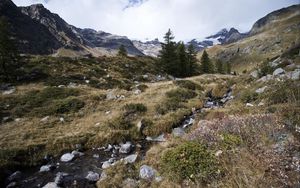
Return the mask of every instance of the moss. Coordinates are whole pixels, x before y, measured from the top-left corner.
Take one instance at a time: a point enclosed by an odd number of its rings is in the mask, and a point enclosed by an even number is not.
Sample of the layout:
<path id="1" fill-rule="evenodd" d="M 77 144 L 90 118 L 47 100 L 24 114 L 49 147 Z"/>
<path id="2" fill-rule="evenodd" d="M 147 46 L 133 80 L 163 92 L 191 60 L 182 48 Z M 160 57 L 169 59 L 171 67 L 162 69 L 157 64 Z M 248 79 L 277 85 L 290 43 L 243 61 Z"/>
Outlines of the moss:
<path id="1" fill-rule="evenodd" d="M 174 181 L 181 182 L 186 179 L 194 181 L 207 182 L 211 179 L 214 178 L 217 172 L 217 165 L 216 160 L 212 154 L 204 145 L 194 142 L 186 142 L 182 144 L 165 152 L 161 159 L 161 164 L 163 173 L 169 178 Z"/>

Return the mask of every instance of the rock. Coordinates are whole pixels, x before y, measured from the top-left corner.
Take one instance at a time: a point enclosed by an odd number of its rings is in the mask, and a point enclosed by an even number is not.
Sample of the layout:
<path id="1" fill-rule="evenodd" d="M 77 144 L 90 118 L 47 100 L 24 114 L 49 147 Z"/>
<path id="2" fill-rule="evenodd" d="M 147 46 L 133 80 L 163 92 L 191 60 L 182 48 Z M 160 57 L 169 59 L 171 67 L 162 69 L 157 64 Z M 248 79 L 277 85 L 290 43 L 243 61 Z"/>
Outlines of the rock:
<path id="1" fill-rule="evenodd" d="M 46 172 L 50 171 L 53 167 L 52 165 L 45 165 L 40 167 L 40 171 L 38 172 Z"/>
<path id="2" fill-rule="evenodd" d="M 82 144 L 76 144 L 75 147 L 77 151 L 82 151 L 83 149 L 83 148 Z"/>
<path id="3" fill-rule="evenodd" d="M 111 165 L 112 164 L 108 161 L 105 161 L 102 165 L 102 169 L 106 169 L 110 167 Z"/>
<path id="4" fill-rule="evenodd" d="M 276 69 L 273 73 L 273 76 L 277 76 L 278 75 L 283 74 L 286 72 L 281 68 Z"/>
<path id="5" fill-rule="evenodd" d="M 10 183 L 5 187 L 8 188 L 15 188 L 19 187 L 17 183 L 16 182 L 12 182 Z"/>
<path id="6" fill-rule="evenodd" d="M 156 178 L 155 176 L 155 181 L 157 182 L 161 182 L 162 181 L 162 177 L 161 176 L 157 176 Z"/>
<path id="7" fill-rule="evenodd" d="M 216 157 L 220 156 L 223 152 L 222 150 L 218 150 L 215 154 Z"/>
<path id="8" fill-rule="evenodd" d="M 61 185 L 63 182 L 64 176 L 65 176 L 69 175 L 66 173 L 58 172 L 56 175 L 54 182 L 58 185 Z"/>
<path id="9" fill-rule="evenodd" d="M 90 80 L 85 80 L 85 83 L 88 84 L 90 83 Z"/>
<path id="10" fill-rule="evenodd" d="M 137 154 L 133 154 L 131 155 L 130 155 L 124 158 L 124 161 L 127 163 L 134 163 L 137 159 L 138 155 Z"/>
<path id="11" fill-rule="evenodd" d="M 127 154 L 130 153 L 132 149 L 132 145 L 131 142 L 126 142 L 125 144 L 121 144 L 121 148 L 119 150 L 120 154 L 121 153 Z"/>
<path id="12" fill-rule="evenodd" d="M 117 98 L 112 91 L 111 91 L 107 93 L 106 98 L 108 100 L 113 100 L 117 99 Z"/>
<path id="13" fill-rule="evenodd" d="M 250 76 L 252 76 L 254 78 L 258 78 L 259 74 L 259 72 L 260 71 L 256 70 L 252 72 L 251 71 Z"/>
<path id="14" fill-rule="evenodd" d="M 259 94 L 263 93 L 267 87 L 268 86 L 264 86 L 264 87 L 257 89 L 255 92 Z"/>
<path id="15" fill-rule="evenodd" d="M 22 178 L 22 174 L 21 171 L 17 171 L 12 174 L 7 178 L 8 182 L 17 181 L 21 179 Z"/>
<path id="16" fill-rule="evenodd" d="M 67 86 L 64 85 L 63 85 L 56 86 L 59 88 L 63 88 Z"/>
<path id="17" fill-rule="evenodd" d="M 111 151 L 113 148 L 113 146 L 109 144 L 105 150 L 103 151 L 107 152 Z"/>
<path id="18" fill-rule="evenodd" d="M 246 107 L 253 107 L 254 105 L 250 103 L 248 103 L 247 102 Z"/>
<path id="19" fill-rule="evenodd" d="M 100 178 L 99 174 L 91 171 L 89 172 L 88 173 L 88 174 L 85 178 L 89 180 L 91 182 L 95 182 L 99 180 Z"/>
<path id="20" fill-rule="evenodd" d="M 112 112 L 110 111 L 106 111 L 105 114 L 108 115 Z"/>
<path id="21" fill-rule="evenodd" d="M 4 123 L 9 122 L 13 120 L 11 117 L 3 117 L 2 122 Z"/>
<path id="22" fill-rule="evenodd" d="M 278 66 L 281 62 L 281 58 L 279 56 L 278 58 L 268 64 L 272 67 L 274 67 Z"/>
<path id="23" fill-rule="evenodd" d="M 42 187 L 45 188 L 59 188 L 59 186 L 54 182 L 50 182 L 48 183 L 44 186 Z"/>
<path id="24" fill-rule="evenodd" d="M 106 179 L 107 178 L 107 174 L 103 171 L 101 174 L 101 176 L 99 180 L 100 181 L 102 181 Z"/>
<path id="25" fill-rule="evenodd" d="M 134 92 L 135 95 L 138 95 L 142 93 L 142 91 L 138 89 L 137 88 Z"/>
<path id="26" fill-rule="evenodd" d="M 9 87 L 9 88 L 1 93 L 4 95 L 9 95 L 15 92 L 16 91 L 15 87 Z"/>
<path id="27" fill-rule="evenodd" d="M 107 161 L 112 164 L 117 160 L 115 158 L 111 158 Z"/>
<path id="28" fill-rule="evenodd" d="M 72 161 L 75 156 L 74 155 L 70 153 L 65 153 L 67 154 L 62 155 L 60 159 L 62 162 L 68 162 Z"/>
<path id="29" fill-rule="evenodd" d="M 80 157 L 84 155 L 84 153 L 77 151 L 72 151 L 72 153 L 71 154 L 75 156 L 73 157 Z"/>
<path id="30" fill-rule="evenodd" d="M 261 102 L 257 105 L 260 106 L 264 106 L 264 104 L 265 103 Z"/>
<path id="31" fill-rule="evenodd" d="M 299 80 L 300 78 L 300 69 L 297 69 L 293 71 L 288 74 L 288 78 L 294 80 Z"/>
<path id="32" fill-rule="evenodd" d="M 143 75 L 143 79 L 148 79 L 149 76 L 147 75 Z"/>
<path id="33" fill-rule="evenodd" d="M 137 188 L 138 186 L 138 184 L 136 180 L 129 178 L 127 178 L 127 179 L 123 181 L 122 186 L 124 188 Z"/>
<path id="34" fill-rule="evenodd" d="M 164 138 L 164 134 L 161 134 L 161 135 L 155 138 L 154 138 L 147 136 L 146 139 L 148 141 L 162 142 L 165 142 L 167 140 Z"/>
<path id="35" fill-rule="evenodd" d="M 156 171 L 152 168 L 151 167 L 146 165 L 142 165 L 140 168 L 140 170 L 139 174 L 140 178 L 147 180 L 152 180 L 155 176 Z"/>
<path id="36" fill-rule="evenodd" d="M 178 137 L 180 137 L 184 135 L 185 133 L 184 129 L 182 128 L 174 128 L 172 132 L 173 136 Z"/>
<path id="37" fill-rule="evenodd" d="M 256 81 L 258 82 L 265 82 L 271 80 L 275 79 L 274 78 L 273 75 L 267 75 L 262 77 L 258 80 Z"/>
<path id="38" fill-rule="evenodd" d="M 63 117 L 60 117 L 59 121 L 60 119 L 60 122 L 64 122 L 65 121 Z"/>
<path id="39" fill-rule="evenodd" d="M 47 116 L 45 117 L 40 120 L 41 122 L 45 122 L 49 120 L 49 116 Z"/>
<path id="40" fill-rule="evenodd" d="M 67 87 L 70 88 L 76 88 L 77 86 L 77 84 L 72 82 L 70 82 Z"/>
<path id="41" fill-rule="evenodd" d="M 100 158 L 99 154 L 95 154 L 94 153 L 93 158 L 98 158 L 96 159 Z"/>

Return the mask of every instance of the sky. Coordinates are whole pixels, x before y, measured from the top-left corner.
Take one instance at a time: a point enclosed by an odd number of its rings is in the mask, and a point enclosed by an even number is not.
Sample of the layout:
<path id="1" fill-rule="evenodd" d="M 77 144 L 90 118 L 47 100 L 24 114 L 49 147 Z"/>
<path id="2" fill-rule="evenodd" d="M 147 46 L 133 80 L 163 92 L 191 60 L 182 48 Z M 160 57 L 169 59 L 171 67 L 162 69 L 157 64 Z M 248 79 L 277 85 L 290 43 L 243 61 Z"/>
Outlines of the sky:
<path id="1" fill-rule="evenodd" d="M 41 3 L 52 12 L 59 14 L 62 18 L 70 24 L 82 28 L 90 28 L 128 37 L 131 39 L 137 39 L 142 40 L 159 38 L 161 40 L 169 28 L 173 31 L 176 41 L 180 40 L 187 41 L 195 38 L 202 39 L 209 35 L 214 34 L 223 28 L 229 28 L 234 27 L 242 32 L 248 32 L 256 20 L 275 10 L 295 4 L 299 4 L 300 0 L 12 0 L 17 6 L 27 6 L 32 4 Z"/>

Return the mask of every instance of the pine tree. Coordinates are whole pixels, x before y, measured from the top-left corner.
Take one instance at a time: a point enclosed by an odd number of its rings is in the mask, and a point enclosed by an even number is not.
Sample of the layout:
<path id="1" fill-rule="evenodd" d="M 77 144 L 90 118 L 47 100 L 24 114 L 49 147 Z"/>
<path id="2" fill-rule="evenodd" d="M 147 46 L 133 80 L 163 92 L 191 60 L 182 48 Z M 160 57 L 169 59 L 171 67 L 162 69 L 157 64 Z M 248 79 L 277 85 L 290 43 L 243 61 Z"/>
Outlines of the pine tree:
<path id="1" fill-rule="evenodd" d="M 187 72 L 188 63 L 188 59 L 185 46 L 183 42 L 179 42 L 177 48 L 177 65 L 176 65 L 178 72 L 174 75 L 180 77 L 185 77 L 189 75 L 188 70 Z"/>
<path id="2" fill-rule="evenodd" d="M 222 61 L 218 60 L 216 62 L 216 69 L 217 73 L 224 74 L 225 73 L 224 68 L 224 63 L 223 65 Z"/>
<path id="3" fill-rule="evenodd" d="M 12 42 L 11 37 L 9 31 L 9 26 L 5 18 L 1 17 L 0 20 L 0 69 L 0 79 L 4 79 L 6 81 L 12 80 L 15 76 L 15 72 L 17 67 L 18 56 L 16 48 L 13 41 Z"/>
<path id="4" fill-rule="evenodd" d="M 160 56 L 159 54 L 160 61 L 159 61 L 162 67 L 167 73 L 172 75 L 175 76 L 178 74 L 177 58 L 176 49 L 176 43 L 172 40 L 174 40 L 174 37 L 170 29 L 169 29 L 167 33 L 165 34 L 164 39 L 164 43 L 162 43 L 162 49 L 160 52 Z"/>
<path id="5" fill-rule="evenodd" d="M 214 67 L 205 49 L 204 51 L 201 58 L 201 69 L 202 73 L 214 73 Z"/>
<path id="6" fill-rule="evenodd" d="M 228 61 L 226 64 L 225 62 L 225 71 L 227 74 L 231 74 L 231 65 Z"/>
<path id="7" fill-rule="evenodd" d="M 190 76 L 194 75 L 196 67 L 197 59 L 196 57 L 197 53 L 195 50 L 193 45 L 191 43 L 188 47 L 187 54 L 187 63 L 188 61 L 186 68 L 187 75 Z"/>
<path id="8" fill-rule="evenodd" d="M 120 56 L 124 56 L 122 57 L 127 56 L 127 51 L 124 45 L 121 45 L 119 48 L 118 55 Z"/>

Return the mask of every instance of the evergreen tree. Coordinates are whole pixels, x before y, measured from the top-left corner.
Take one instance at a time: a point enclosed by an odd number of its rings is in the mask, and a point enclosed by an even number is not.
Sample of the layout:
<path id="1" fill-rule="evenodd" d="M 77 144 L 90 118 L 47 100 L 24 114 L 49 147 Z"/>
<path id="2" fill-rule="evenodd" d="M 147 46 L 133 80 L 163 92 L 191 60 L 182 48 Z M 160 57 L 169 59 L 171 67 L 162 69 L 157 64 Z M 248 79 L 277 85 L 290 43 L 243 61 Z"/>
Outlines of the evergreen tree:
<path id="1" fill-rule="evenodd" d="M 201 69 L 202 73 L 214 73 L 214 67 L 205 49 L 204 51 L 201 58 Z"/>
<path id="2" fill-rule="evenodd" d="M 179 42 L 177 46 L 177 64 L 176 66 L 178 71 L 175 75 L 175 76 L 182 77 L 188 76 L 189 74 L 187 70 L 187 69 L 189 65 L 188 64 L 188 59 L 185 46 L 183 42 Z"/>
<path id="3" fill-rule="evenodd" d="M 160 50 L 160 56 L 159 54 L 160 61 L 159 61 L 162 67 L 167 73 L 172 75 L 175 76 L 178 74 L 177 58 L 176 49 L 176 43 L 172 40 L 174 40 L 174 37 L 170 29 L 169 29 L 167 33 L 165 34 L 164 39 L 164 43 L 161 44 L 162 48 L 161 52 Z"/>
<path id="4" fill-rule="evenodd" d="M 121 45 L 119 48 L 118 55 L 120 56 L 124 56 L 122 57 L 127 56 L 127 51 L 124 45 Z"/>
<path id="5" fill-rule="evenodd" d="M 225 62 L 225 71 L 227 74 L 231 74 L 231 65 L 228 61 L 226 64 Z"/>
<path id="6" fill-rule="evenodd" d="M 11 38 L 9 31 L 9 26 L 5 18 L 1 17 L 0 20 L 0 79 L 4 79 L 5 81 L 9 81 L 15 77 L 15 73 L 17 66 L 18 56 L 16 48 Z"/>
<path id="7" fill-rule="evenodd" d="M 187 54 L 187 62 L 188 62 L 186 67 L 186 71 L 188 76 L 192 76 L 195 72 L 196 67 L 197 59 L 196 57 L 197 53 L 195 50 L 193 45 L 191 43 L 188 47 Z"/>
<path id="8" fill-rule="evenodd" d="M 216 62 L 216 69 L 217 73 L 224 74 L 225 73 L 224 69 L 224 65 L 223 65 L 222 61 L 218 60 Z"/>

